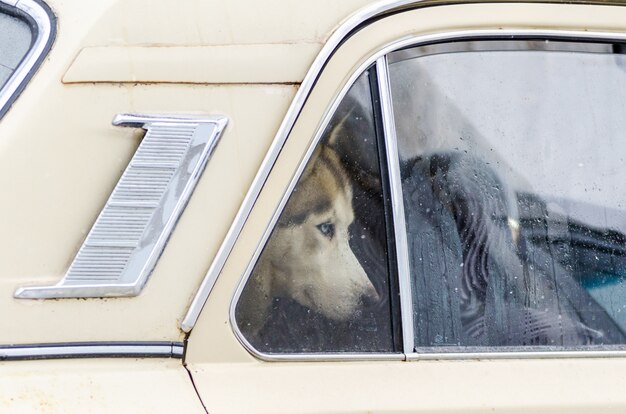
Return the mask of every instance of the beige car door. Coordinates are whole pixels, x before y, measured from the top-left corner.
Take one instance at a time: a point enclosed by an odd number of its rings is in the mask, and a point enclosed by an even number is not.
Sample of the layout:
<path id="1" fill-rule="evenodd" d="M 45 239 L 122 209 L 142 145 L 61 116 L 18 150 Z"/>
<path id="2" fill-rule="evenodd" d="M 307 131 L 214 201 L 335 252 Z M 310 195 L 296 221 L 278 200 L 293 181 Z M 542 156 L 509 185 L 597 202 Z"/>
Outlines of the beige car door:
<path id="1" fill-rule="evenodd" d="M 581 130 L 569 124 L 597 110 L 594 106 L 580 108 L 579 95 L 601 105 L 624 108 L 623 48 L 626 9 L 617 6 L 507 3 L 445 5 L 405 2 L 376 5 L 354 15 L 330 38 L 302 84 L 231 230 L 182 324 L 190 333 L 185 361 L 204 404 L 211 412 L 622 412 L 626 408 L 624 367 L 624 283 L 620 268 L 623 211 L 616 186 L 620 155 L 609 155 L 615 144 L 601 131 L 619 131 L 618 111 L 607 110 L 609 128 L 559 141 L 557 132 Z M 568 174 L 561 170 L 584 151 L 581 145 L 589 149 L 575 165 L 608 160 L 612 166 Z M 595 86 L 594 73 L 600 73 L 597 90 L 580 95 L 568 89 L 560 76 Z M 591 198 L 584 195 L 594 182 L 613 195 Z M 594 203 L 607 213 L 600 223 L 584 207 Z M 506 95 L 514 90 L 540 98 L 516 101 Z M 595 272 L 605 274 L 599 287 L 589 281 Z M 559 254 L 566 248 L 575 253 L 576 261 Z M 515 272 L 533 276 L 520 285 Z M 506 119 L 501 129 L 492 126 L 497 118 Z M 436 215 L 425 203 L 429 200 L 439 207 Z M 609 275 L 599 263 L 612 263 Z M 549 116 L 560 107 L 566 115 Z M 547 130 L 547 139 L 532 138 Z M 573 177 L 566 186 L 558 177 Z M 565 194 L 575 200 L 562 205 Z"/>

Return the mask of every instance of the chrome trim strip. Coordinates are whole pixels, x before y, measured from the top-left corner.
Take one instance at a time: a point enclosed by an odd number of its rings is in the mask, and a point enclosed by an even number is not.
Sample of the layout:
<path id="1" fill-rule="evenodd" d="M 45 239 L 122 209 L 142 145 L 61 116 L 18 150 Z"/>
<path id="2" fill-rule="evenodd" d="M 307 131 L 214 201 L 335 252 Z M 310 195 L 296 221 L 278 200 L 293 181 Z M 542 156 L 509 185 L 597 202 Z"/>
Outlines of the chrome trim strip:
<path id="1" fill-rule="evenodd" d="M 27 80 L 31 76 L 54 39 L 53 17 L 50 11 L 39 2 L 34 0 L 0 0 L 0 3 L 16 8 L 29 16 L 37 27 L 36 36 L 28 52 L 7 82 L 0 90 L 0 118 L 5 114 L 11 103 L 17 96 Z"/>
<path id="2" fill-rule="evenodd" d="M 183 358 L 184 356 L 185 351 L 185 347 L 184 343 L 172 342 L 171 356 L 177 358 Z"/>
<path id="3" fill-rule="evenodd" d="M 96 342 L 90 343 L 81 343 L 41 344 L 0 346 L 0 361 L 13 360 L 76 358 L 113 357 L 128 357 L 132 358 L 145 357 L 178 358 L 182 358 L 184 345 L 178 342 L 126 342 L 112 343 Z"/>
<path id="4" fill-rule="evenodd" d="M 171 234 L 215 148 L 227 123 L 226 117 L 120 114 L 112 121 L 115 126 L 140 127 L 147 131 L 142 141 L 82 245 L 64 277 L 58 284 L 50 286 L 21 287 L 14 293 L 16 298 L 27 299 L 118 296 L 135 296 L 139 294 L 156 264 Z"/>
<path id="5" fill-rule="evenodd" d="M 398 281 L 400 301 L 403 349 L 406 354 L 414 351 L 414 336 L 413 307 L 408 248 L 402 186 L 393 105 L 389 80 L 387 59 L 386 55 L 379 58 L 376 64 L 378 80 L 378 85 L 382 115 L 382 120 L 387 156 L 387 166 L 389 174 L 391 197 L 391 201 L 393 208 L 393 220 L 399 281 Z"/>
<path id="6" fill-rule="evenodd" d="M 584 351 L 523 351 L 511 352 L 503 351 L 487 352 L 429 353 L 411 353 L 406 355 L 406 361 L 439 360 L 482 360 L 489 359 L 493 360 L 498 359 L 552 359 L 575 358 L 626 358 L 626 350 L 586 350 Z"/>
<path id="7" fill-rule="evenodd" d="M 405 355 L 400 353 L 328 353 L 293 354 L 271 354 L 256 352 L 253 354 L 260 359 L 269 362 L 275 362 L 279 361 L 290 362 L 321 362 L 344 361 L 405 361 Z"/>
<path id="8" fill-rule="evenodd" d="M 235 313 L 236 304 L 247 281 L 286 203 L 297 182 L 337 107 L 352 85 L 363 72 L 380 58 L 393 51 L 410 46 L 417 46 L 434 42 L 451 41 L 469 38 L 473 39 L 498 38 L 505 38 L 509 40 L 519 37 L 531 37 L 556 38 L 573 41 L 580 40 L 626 41 L 626 36 L 613 33 L 569 31 L 549 31 L 528 29 L 530 30 L 470 30 L 409 37 L 393 42 L 378 51 L 359 66 L 350 77 L 325 113 L 319 128 L 314 138 L 287 188 L 262 237 L 239 283 L 231 301 L 229 316 L 230 323 L 236 338 L 251 354 L 260 359 L 267 361 L 290 361 L 313 360 L 317 358 L 340 360 L 346 359 L 349 354 L 312 354 L 308 355 L 296 354 L 269 354 L 258 351 L 246 340 L 236 324 Z M 388 353 L 372 353 L 362 357 L 368 360 L 383 360 L 388 357 Z M 472 355 L 472 353 L 458 353 L 462 360 L 467 355 Z M 450 353 L 432 354 L 427 355 L 455 355 Z M 408 322 L 403 314 L 403 325 Z M 540 352 L 548 357 L 552 353 Z M 478 355 L 495 355 L 487 352 Z M 233 223 L 232 231 L 237 223 Z M 590 352 L 605 352 L 603 351 L 586 351 Z M 411 313 L 411 328 L 413 326 Z M 200 290 L 195 299 L 201 294 Z M 194 326 L 190 325 L 189 330 Z M 400 201 L 402 196 L 400 192 Z"/>

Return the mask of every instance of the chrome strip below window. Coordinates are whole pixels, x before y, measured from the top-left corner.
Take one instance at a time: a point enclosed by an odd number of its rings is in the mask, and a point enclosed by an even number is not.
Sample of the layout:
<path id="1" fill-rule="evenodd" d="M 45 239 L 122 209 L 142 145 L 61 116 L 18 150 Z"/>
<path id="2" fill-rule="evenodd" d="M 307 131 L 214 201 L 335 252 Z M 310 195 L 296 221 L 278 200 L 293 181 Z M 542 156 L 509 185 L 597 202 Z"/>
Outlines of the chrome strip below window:
<path id="1" fill-rule="evenodd" d="M 115 342 L 111 343 L 97 342 L 80 343 L 36 344 L 0 346 L 0 361 L 7 360 L 55 359 L 62 358 L 82 358 L 105 357 L 127 357 L 131 358 L 146 357 L 177 358 L 182 358 L 185 344 L 177 342 Z"/>
<path id="2" fill-rule="evenodd" d="M 500 359 L 551 359 L 574 358 L 616 358 L 614 357 L 626 358 L 626 350 L 620 349 L 608 349 L 594 350 L 556 351 L 495 351 L 491 352 L 487 351 L 479 352 L 455 352 L 411 353 L 406 355 L 406 361 L 439 360 L 478 360 L 487 359 L 491 360 Z"/>

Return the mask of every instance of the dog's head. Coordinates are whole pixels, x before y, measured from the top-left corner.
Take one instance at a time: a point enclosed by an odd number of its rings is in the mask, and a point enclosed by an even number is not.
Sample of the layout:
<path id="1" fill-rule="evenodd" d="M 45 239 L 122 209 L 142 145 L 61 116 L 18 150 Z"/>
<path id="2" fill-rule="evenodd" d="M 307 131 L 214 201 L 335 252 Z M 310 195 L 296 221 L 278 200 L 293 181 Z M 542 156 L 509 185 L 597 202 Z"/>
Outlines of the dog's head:
<path id="1" fill-rule="evenodd" d="M 291 196 L 262 256 L 262 277 L 266 279 L 267 297 L 287 297 L 333 320 L 344 321 L 355 317 L 364 305 L 379 301 L 378 293 L 351 249 L 349 227 L 354 220 L 351 185 L 334 151 L 323 145 L 316 153 L 312 162 L 304 173 Z"/>

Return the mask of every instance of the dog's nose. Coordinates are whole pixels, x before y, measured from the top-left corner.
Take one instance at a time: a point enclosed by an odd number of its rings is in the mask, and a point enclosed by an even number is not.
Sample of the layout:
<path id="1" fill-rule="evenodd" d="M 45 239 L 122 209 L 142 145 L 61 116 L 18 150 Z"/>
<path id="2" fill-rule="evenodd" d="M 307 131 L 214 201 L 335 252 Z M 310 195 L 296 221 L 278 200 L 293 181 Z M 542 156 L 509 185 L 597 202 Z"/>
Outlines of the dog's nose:
<path id="1" fill-rule="evenodd" d="M 361 296 L 361 303 L 362 303 L 364 307 L 371 307 L 379 303 L 381 299 L 381 298 L 376 289 L 372 286 Z"/>

